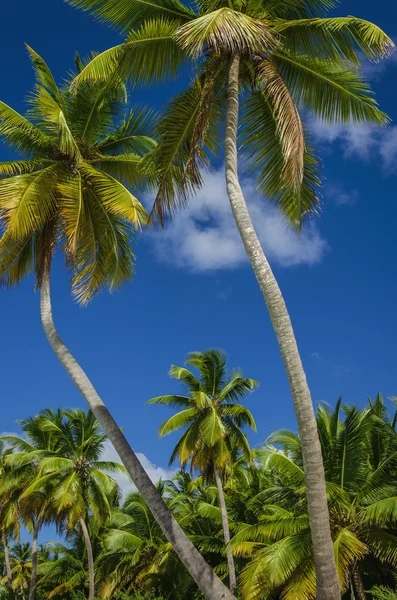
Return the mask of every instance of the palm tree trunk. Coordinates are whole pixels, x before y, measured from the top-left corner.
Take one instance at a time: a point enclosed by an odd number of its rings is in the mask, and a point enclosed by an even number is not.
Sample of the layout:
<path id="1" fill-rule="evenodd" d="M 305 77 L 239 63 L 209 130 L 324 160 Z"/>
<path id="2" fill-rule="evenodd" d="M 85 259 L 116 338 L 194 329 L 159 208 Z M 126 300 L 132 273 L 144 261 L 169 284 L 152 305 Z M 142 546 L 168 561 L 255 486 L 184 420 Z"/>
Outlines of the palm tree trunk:
<path id="1" fill-rule="evenodd" d="M 229 581 L 230 591 L 234 594 L 236 586 L 236 576 L 233 555 L 232 551 L 229 545 L 230 541 L 230 534 L 227 510 L 223 488 L 221 478 L 218 470 L 215 466 L 214 470 L 220 505 L 221 509 L 223 530 L 227 558 L 229 577 Z"/>
<path id="2" fill-rule="evenodd" d="M 329 520 L 323 463 L 315 416 L 310 392 L 299 353 L 291 321 L 282 294 L 262 248 L 250 218 L 239 181 L 237 153 L 237 134 L 239 105 L 238 90 L 240 59 L 238 55 L 232 55 L 229 70 L 225 149 L 227 191 L 235 221 L 260 288 L 264 297 L 277 338 L 290 384 L 302 447 L 306 483 L 308 507 L 316 570 L 317 592 L 317 600 L 340 600 L 340 593 L 335 563 Z"/>
<path id="3" fill-rule="evenodd" d="M 38 536 L 40 525 L 40 520 L 37 516 L 35 524 L 32 541 L 32 565 L 31 578 L 29 590 L 28 600 L 34 600 L 35 598 L 37 574 L 38 555 L 37 548 Z"/>
<path id="4" fill-rule="evenodd" d="M 5 561 L 6 570 L 7 582 L 7 587 L 9 588 L 10 592 L 11 594 L 13 589 L 12 586 L 12 576 L 10 558 L 9 554 L 9 550 L 7 541 L 6 536 L 3 536 L 3 545 Z"/>
<path id="5" fill-rule="evenodd" d="M 90 380 L 59 337 L 53 320 L 50 293 L 50 261 L 47 261 L 44 269 L 41 286 L 40 305 L 42 324 L 48 340 L 56 355 L 87 402 L 92 411 L 112 443 L 133 482 L 139 491 L 182 562 L 204 595 L 209 600 L 235 600 L 233 595 L 215 574 L 195 547 L 187 537 L 168 509 L 118 426 L 96 391 Z"/>
<path id="6" fill-rule="evenodd" d="M 85 542 L 87 552 L 87 556 L 89 577 L 89 593 L 88 600 L 94 600 L 95 587 L 95 583 L 94 562 L 93 555 L 92 546 L 88 530 L 85 522 L 83 518 L 80 518 L 79 521 Z"/>
<path id="7" fill-rule="evenodd" d="M 352 573 L 352 578 L 355 596 L 357 600 L 367 600 L 367 596 L 364 588 L 362 579 L 357 566 L 355 566 Z"/>

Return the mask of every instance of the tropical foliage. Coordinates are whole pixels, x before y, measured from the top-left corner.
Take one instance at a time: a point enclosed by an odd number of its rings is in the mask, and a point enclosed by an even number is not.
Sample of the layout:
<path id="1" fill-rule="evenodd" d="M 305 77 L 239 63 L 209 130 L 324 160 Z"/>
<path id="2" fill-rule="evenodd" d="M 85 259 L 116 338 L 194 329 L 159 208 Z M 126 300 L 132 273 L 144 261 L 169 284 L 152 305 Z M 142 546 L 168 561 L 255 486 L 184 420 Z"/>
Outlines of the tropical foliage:
<path id="1" fill-rule="evenodd" d="M 153 130 L 153 113 L 141 107 L 128 108 L 126 87 L 117 77 L 105 85 L 90 83 L 81 86 L 75 95 L 70 92 L 70 81 L 59 89 L 45 61 L 28 46 L 37 82 L 29 98 L 29 107 L 26 118 L 0 100 L 0 135 L 8 145 L 22 155 L 21 159 L 0 163 L 0 214 L 2 229 L 0 244 L 0 283 L 5 286 L 16 285 L 33 270 L 40 286 L 45 266 L 50 260 L 56 244 L 61 245 L 68 268 L 72 275 L 72 290 L 78 301 L 85 303 L 104 286 L 114 289 L 132 277 L 134 257 L 131 247 L 131 238 L 148 220 L 143 206 L 130 190 L 132 186 L 138 191 L 146 179 L 140 166 L 143 154 L 153 150 L 155 144 L 150 135 Z"/>
<path id="2" fill-rule="evenodd" d="M 132 491 L 122 500 L 116 480 L 109 474 L 124 470 L 120 465 L 105 460 L 107 441 L 91 413 L 67 410 L 45 411 L 21 422 L 23 437 L 7 436 L 2 440 L 8 447 L 2 462 L 13 467 L 2 479 L 0 494 L 17 494 L 14 519 L 27 527 L 38 517 L 38 506 L 42 511 L 40 527 L 52 522 L 63 540 L 48 542 L 38 547 L 36 599 L 58 598 L 77 600 L 88 597 L 90 583 L 87 546 L 79 521 L 81 514 L 87 524 L 94 567 L 95 599 L 185 600 L 203 598 L 137 491 Z M 349 600 L 353 592 L 356 599 L 391 600 L 397 593 L 397 412 L 390 418 L 383 398 L 379 395 L 363 409 L 343 405 L 340 399 L 333 410 L 323 404 L 318 407 L 317 422 L 324 455 L 332 534 L 341 591 Z M 272 434 L 264 445 L 253 451 L 254 460 L 246 453 L 236 452 L 223 472 L 223 488 L 237 580 L 236 594 L 247 600 L 309 600 L 315 598 L 315 578 L 307 509 L 300 440 L 294 432 L 282 430 Z M 159 481 L 157 489 L 184 530 L 219 576 L 227 582 L 229 572 L 219 492 L 210 473 L 195 463 L 192 473 L 181 470 L 170 481 Z M 16 599 L 27 598 L 32 575 L 32 544 L 20 542 L 17 522 L 11 528 L 9 516 L 1 516 L 2 525 L 7 524 L 7 545 L 14 540 L 9 552 L 13 592 Z M 222 361 L 224 355 L 211 352 L 190 354 L 188 363 L 199 367 L 203 387 L 210 358 Z M 171 373 L 188 386 L 190 398 L 201 379 L 184 367 L 172 367 Z M 1 555 L 3 597 L 7 599 L 7 577 L 4 559 Z M 236 374 L 219 381 L 218 393 L 236 379 Z M 44 488 L 46 492 L 46 502 L 39 497 Z"/>

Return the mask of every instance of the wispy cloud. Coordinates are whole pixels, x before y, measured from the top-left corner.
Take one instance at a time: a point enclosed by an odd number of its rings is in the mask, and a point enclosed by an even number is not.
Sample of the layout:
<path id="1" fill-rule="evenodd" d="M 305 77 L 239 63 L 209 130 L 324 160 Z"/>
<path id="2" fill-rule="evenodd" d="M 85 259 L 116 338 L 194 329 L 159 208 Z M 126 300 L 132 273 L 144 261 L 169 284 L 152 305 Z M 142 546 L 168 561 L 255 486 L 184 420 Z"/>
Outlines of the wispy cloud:
<path id="1" fill-rule="evenodd" d="M 232 215 L 226 191 L 223 168 L 206 175 L 204 185 L 185 210 L 178 214 L 170 224 L 162 231 L 153 231 L 148 233 L 153 243 L 155 253 L 158 259 L 178 267 L 198 271 L 213 271 L 219 269 L 232 269 L 247 264 L 247 257 Z M 327 244 L 314 223 L 309 223 L 304 229 L 303 235 L 299 236 L 287 227 L 279 213 L 259 196 L 251 180 L 243 180 L 242 185 L 248 204 L 252 220 L 264 249 L 270 260 L 285 268 L 303 264 L 312 265 L 320 262 L 327 248 Z"/>
<path id="2" fill-rule="evenodd" d="M 324 362 L 323 358 L 322 357 L 319 352 L 312 352 L 310 355 L 310 356 L 313 360 L 319 364 L 323 364 Z"/>
<path id="3" fill-rule="evenodd" d="M 358 201 L 360 195 L 358 189 L 349 190 L 345 190 L 338 184 L 330 184 L 326 186 L 324 193 L 326 199 L 332 201 L 337 206 L 344 207 L 351 207 L 355 205 Z"/>
<path id="4" fill-rule="evenodd" d="M 397 171 L 397 126 L 379 127 L 367 124 L 358 126 L 350 125 L 333 125 L 314 120 L 309 124 L 315 140 L 319 145 L 326 143 L 328 148 L 329 144 L 334 143 L 337 147 L 342 149 L 344 156 L 348 158 L 354 157 L 364 161 L 364 162 L 375 159 L 379 159 L 379 164 L 384 170 L 386 174 L 391 174 Z"/>

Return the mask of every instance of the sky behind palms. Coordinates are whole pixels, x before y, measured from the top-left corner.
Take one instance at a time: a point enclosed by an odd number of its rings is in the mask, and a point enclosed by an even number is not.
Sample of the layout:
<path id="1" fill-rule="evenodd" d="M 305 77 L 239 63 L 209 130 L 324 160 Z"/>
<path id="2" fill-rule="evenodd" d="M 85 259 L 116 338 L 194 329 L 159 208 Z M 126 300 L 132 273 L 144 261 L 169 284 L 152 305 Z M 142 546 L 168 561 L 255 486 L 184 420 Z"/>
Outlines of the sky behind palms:
<path id="1" fill-rule="evenodd" d="M 220 162 L 219 169 L 207 177 L 205 186 L 196 199 L 164 232 L 149 231 L 137 242 L 137 273 L 133 283 L 116 295 L 101 294 L 86 308 L 77 307 L 71 300 L 67 275 L 59 257 L 55 264 L 53 286 L 54 314 L 61 336 L 80 361 L 135 448 L 155 464 L 165 469 L 176 438 L 158 439 L 157 428 L 170 413 L 166 408 L 143 405 L 146 399 L 179 389 L 166 375 L 171 362 L 180 365 L 189 351 L 220 347 L 228 353 L 231 367 L 242 367 L 246 376 L 259 380 L 262 386 L 246 400 L 257 421 L 258 434 L 249 434 L 252 445 L 260 443 L 273 429 L 296 426 L 288 385 L 274 335 L 259 289 L 245 258 L 227 203 Z M 257 196 L 249 180 L 243 180 L 253 219 L 279 280 L 292 317 L 314 400 L 332 403 L 342 394 L 346 403 L 365 404 L 367 394 L 397 395 L 396 310 L 396 227 L 397 125 L 384 130 L 326 127 L 313 122 L 312 130 L 323 160 L 323 212 L 307 225 L 300 240 L 287 230 L 274 211 Z M 45 58 L 59 82 L 73 65 L 73 54 L 77 49 L 83 57 L 91 50 L 103 50 L 120 41 L 120 35 L 58 0 L 24 0 L 2 6 L 3 33 L 1 39 L 1 99 L 22 112 L 24 98 L 33 85 L 33 74 L 24 45 L 25 41 Z M 34 281 L 29 278 L 19 289 L 1 293 L 2 337 L 1 379 L 2 383 L 2 431 L 16 431 L 16 419 L 28 417 L 44 407 L 85 407 L 84 402 L 51 351 L 40 325 L 38 295 L 33 293 Z M 377 22 L 392 37 L 397 36 L 397 7 L 388 1 L 346 0 L 335 14 L 351 14 Z M 396 122 L 397 56 L 380 64 L 364 66 L 376 89 L 381 106 Z M 135 91 L 133 101 L 159 106 L 187 83 L 182 79 L 153 91 Z M 0 148 L 0 160 L 6 160 L 11 155 L 4 146 Z"/>

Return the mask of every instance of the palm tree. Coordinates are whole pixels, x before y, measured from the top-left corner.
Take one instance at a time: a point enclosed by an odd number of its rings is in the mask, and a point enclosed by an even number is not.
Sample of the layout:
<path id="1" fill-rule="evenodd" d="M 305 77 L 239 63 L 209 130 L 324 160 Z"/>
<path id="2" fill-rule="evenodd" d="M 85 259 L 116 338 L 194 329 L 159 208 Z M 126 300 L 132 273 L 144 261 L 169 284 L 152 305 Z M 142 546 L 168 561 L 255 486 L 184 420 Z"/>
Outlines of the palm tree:
<path id="1" fill-rule="evenodd" d="M 7 462 L 7 458 L 12 452 L 1 439 L 0 442 L 0 478 L 3 482 L 0 491 L 1 504 L 0 507 L 0 526 L 6 575 L 7 579 L 7 588 L 12 597 L 12 578 L 11 565 L 9 551 L 9 543 L 10 537 L 18 541 L 20 532 L 20 523 L 19 519 L 20 515 L 19 506 L 20 485 L 9 485 L 10 468 Z M 15 474 L 12 475 L 15 483 L 15 479 Z M 5 480 L 8 482 L 4 485 Z"/>
<path id="2" fill-rule="evenodd" d="M 78 524 L 86 546 L 89 580 L 89 600 L 94 600 L 95 586 L 94 559 L 91 541 L 87 525 L 90 512 L 99 524 L 105 521 L 110 516 L 112 507 L 118 499 L 118 484 L 107 472 L 125 471 L 119 463 L 100 460 L 107 436 L 101 432 L 99 424 L 92 412 L 86 413 L 80 410 L 74 411 L 63 411 L 61 420 L 54 420 L 44 413 L 35 417 L 35 422 L 44 434 L 49 434 L 55 442 L 53 448 L 44 447 L 38 457 L 37 466 L 37 475 L 21 496 L 21 501 L 26 503 L 31 509 L 38 505 L 39 511 L 35 519 L 35 535 L 32 542 L 36 551 L 35 570 L 37 566 L 37 530 L 42 522 L 45 514 L 56 521 L 61 529 L 65 528 L 70 534 Z"/>
<path id="3" fill-rule="evenodd" d="M 20 421 L 25 438 L 20 438 L 16 436 L 5 436 L 1 439 L 13 448 L 14 452 L 7 454 L 4 459 L 6 470 L 1 484 L 0 491 L 9 495 L 6 505 L 6 509 L 9 514 L 8 522 L 14 511 L 13 523 L 20 515 L 32 536 L 32 545 L 31 549 L 32 559 L 31 577 L 28 600 L 34 600 L 36 591 L 36 585 L 38 558 L 38 540 L 39 532 L 44 523 L 51 521 L 50 508 L 48 497 L 51 491 L 51 485 L 47 486 L 28 498 L 23 495 L 26 489 L 36 480 L 40 458 L 47 455 L 51 455 L 58 452 L 60 448 L 59 441 L 51 430 L 43 430 L 41 425 L 43 420 L 50 421 L 56 426 L 61 425 L 65 414 L 61 410 L 46 409 L 37 416 Z"/>
<path id="4" fill-rule="evenodd" d="M 31 545 L 27 542 L 18 542 L 11 550 L 10 556 L 11 562 L 11 571 L 13 583 L 13 588 L 16 598 L 22 600 L 26 600 L 26 593 L 28 592 L 31 575 L 32 562 L 31 551 Z"/>
<path id="5" fill-rule="evenodd" d="M 163 436 L 185 427 L 186 429 L 176 445 L 170 460 L 171 465 L 178 456 L 183 469 L 190 460 L 192 472 L 196 467 L 206 478 L 214 477 L 218 491 L 228 564 L 230 591 L 234 593 L 236 585 L 236 578 L 232 553 L 229 546 L 230 534 L 222 477 L 225 467 L 229 463 L 236 448 L 246 456 L 250 457 L 250 447 L 241 427 L 246 424 L 256 431 L 255 422 L 251 413 L 246 407 L 236 402 L 257 386 L 258 382 L 243 377 L 241 371 L 233 371 L 229 377 L 226 368 L 226 356 L 221 352 L 213 349 L 205 352 L 194 352 L 189 354 L 186 365 L 196 367 L 199 372 L 199 379 L 186 367 L 171 366 L 170 376 L 181 381 L 187 390 L 188 396 L 167 395 L 154 398 L 147 402 L 172 406 L 177 406 L 183 409 L 165 422 L 160 428 L 159 433 Z"/>
<path id="6" fill-rule="evenodd" d="M 353 590 L 356 600 L 367 600 L 365 590 L 373 584 L 377 573 L 382 574 L 379 583 L 392 584 L 391 572 L 397 565 L 397 502 L 395 494 L 395 480 L 397 464 L 397 435 L 389 423 L 378 416 L 379 403 L 370 409 L 360 410 L 350 407 L 344 407 L 345 418 L 341 420 L 341 399 L 333 412 L 323 406 L 319 406 L 317 419 L 319 435 L 323 450 L 333 544 L 341 594 Z M 232 541 L 235 553 L 252 558 L 241 575 L 245 598 L 249 600 L 271 597 L 275 590 L 282 589 L 282 597 L 288 600 L 310 600 L 316 598 L 316 584 L 309 525 L 308 507 L 305 495 L 302 448 L 300 437 L 285 429 L 269 436 L 269 444 L 281 445 L 281 451 L 270 445 L 256 455 L 272 482 L 249 501 L 249 505 L 258 515 L 256 522 L 241 529 Z M 383 431 L 384 441 L 383 448 L 373 443 L 379 432 Z M 366 578 L 369 571 L 372 579 Z M 389 566 L 389 573 L 384 569 Z"/>
<path id="7" fill-rule="evenodd" d="M 101 575 L 102 581 L 100 588 L 100 596 L 105 599 L 114 597 L 118 590 L 125 589 L 127 593 L 133 593 L 159 590 L 159 594 L 177 599 L 182 598 L 182 592 L 186 587 L 190 589 L 195 587 L 194 583 L 180 562 L 157 522 L 152 519 L 147 504 L 138 492 L 134 492 L 128 495 L 122 507 L 114 511 L 107 526 L 107 530 L 103 537 L 103 552 L 98 561 L 98 569 Z M 157 485 L 159 493 L 163 496 L 164 486 L 160 481 Z"/>
<path id="8" fill-rule="evenodd" d="M 300 107 L 323 120 L 334 123 L 366 122 L 384 125 L 388 118 L 379 109 L 359 70 L 361 53 L 371 60 L 377 60 L 394 50 L 394 43 L 377 26 L 356 17 L 326 17 L 327 11 L 337 5 L 336 0 L 276 0 L 253 2 L 246 0 L 198 0 L 196 11 L 190 3 L 177 0 L 66 0 L 71 4 L 93 12 L 102 20 L 129 32 L 126 41 L 98 55 L 78 77 L 76 83 L 93 79 L 105 80 L 116 71 L 135 82 L 140 79 L 143 84 L 153 83 L 173 75 L 189 60 L 193 61 L 197 74 L 189 88 L 171 101 L 159 128 L 161 139 L 156 154 L 159 179 L 154 209 L 161 221 L 179 205 L 185 203 L 191 192 L 202 183 L 200 167 L 211 165 L 211 156 L 220 148 L 221 122 L 226 110 L 225 169 L 227 191 L 236 224 L 268 309 L 288 376 L 304 452 L 309 511 L 316 564 L 318 596 L 320 600 L 339 598 L 338 584 L 330 532 L 323 466 L 311 396 L 286 304 L 252 223 L 239 180 L 237 135 L 239 123 L 239 97 L 243 96 L 241 140 L 250 173 L 257 178 L 259 191 L 276 204 L 290 223 L 300 230 L 303 218 L 315 212 L 318 205 L 317 189 L 319 185 L 317 161 L 300 114 Z"/>
<path id="9" fill-rule="evenodd" d="M 105 84 L 89 82 L 81 86 L 76 94 L 69 93 L 69 87 L 59 90 L 46 62 L 29 48 L 38 81 L 31 100 L 31 107 L 27 119 L 0 101 L 0 133 L 11 146 L 25 153 L 26 159 L 0 163 L 0 222 L 3 232 L 0 242 L 0 283 L 6 286 L 16 285 L 31 271 L 35 272 L 37 285 L 40 289 L 40 307 L 42 324 L 48 340 L 56 355 L 85 399 L 111 441 L 131 477 L 181 559 L 208 598 L 219 599 L 228 592 L 175 522 L 128 442 L 87 376 L 58 335 L 53 319 L 50 290 L 51 257 L 57 244 L 61 245 L 68 267 L 72 273 L 72 290 L 78 301 L 86 304 L 103 286 L 113 290 L 132 277 L 134 256 L 131 247 L 131 236 L 148 220 L 144 207 L 128 189 L 132 184 L 139 189 L 148 178 L 148 168 L 141 168 L 141 151 L 153 150 L 154 142 L 146 135 L 152 130 L 148 113 L 131 113 L 116 129 L 112 129 L 113 118 L 118 116 L 119 100 L 125 98 L 125 88 L 116 76 Z"/>

